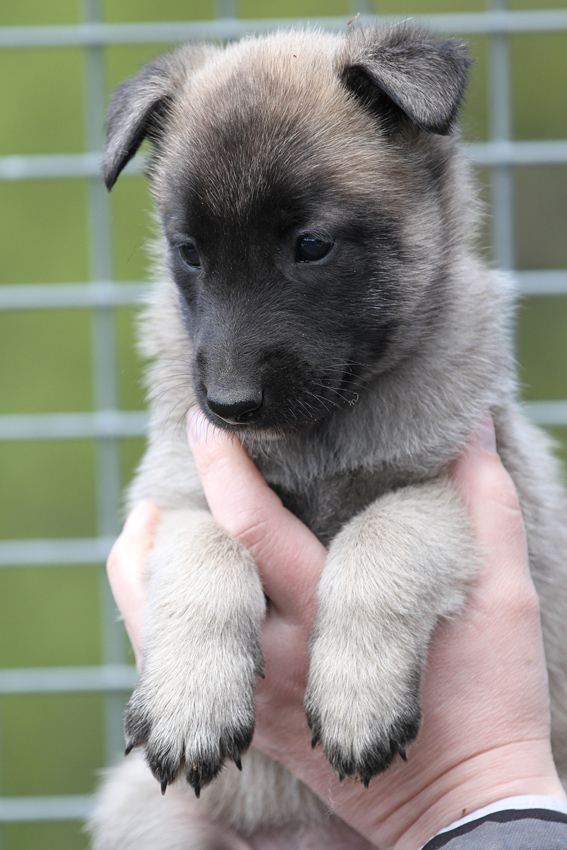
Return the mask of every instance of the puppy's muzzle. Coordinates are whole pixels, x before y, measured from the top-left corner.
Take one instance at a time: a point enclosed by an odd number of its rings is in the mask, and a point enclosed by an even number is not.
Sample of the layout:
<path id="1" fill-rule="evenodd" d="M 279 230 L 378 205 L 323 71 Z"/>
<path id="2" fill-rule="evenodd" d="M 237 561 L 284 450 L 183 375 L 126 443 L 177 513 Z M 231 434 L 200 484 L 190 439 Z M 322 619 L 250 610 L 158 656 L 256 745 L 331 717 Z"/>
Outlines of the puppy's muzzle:
<path id="1" fill-rule="evenodd" d="M 227 423 L 238 425 L 254 424 L 260 419 L 264 398 L 263 390 L 259 387 L 244 387 L 224 392 L 216 387 L 208 390 L 206 399 L 207 405 L 213 413 Z"/>

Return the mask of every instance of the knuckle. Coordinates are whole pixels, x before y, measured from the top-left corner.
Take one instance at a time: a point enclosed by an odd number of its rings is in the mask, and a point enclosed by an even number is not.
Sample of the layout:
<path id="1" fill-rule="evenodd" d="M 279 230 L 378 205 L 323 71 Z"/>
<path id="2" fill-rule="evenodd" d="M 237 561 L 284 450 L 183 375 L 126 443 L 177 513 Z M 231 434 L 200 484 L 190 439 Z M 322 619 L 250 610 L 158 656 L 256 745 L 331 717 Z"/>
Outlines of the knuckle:
<path id="1" fill-rule="evenodd" d="M 264 546 L 266 539 L 270 533 L 270 523 L 263 507 L 259 507 L 255 509 L 249 508 L 243 509 L 235 515 L 234 521 L 233 536 L 246 548 L 254 555 L 255 551 Z"/>
<path id="2" fill-rule="evenodd" d="M 523 582 L 518 593 L 517 604 L 518 608 L 522 611 L 527 621 L 540 621 L 540 601 L 531 579 Z"/>
<path id="3" fill-rule="evenodd" d="M 517 492 L 513 480 L 499 460 L 492 466 L 487 474 L 485 484 L 487 492 L 487 497 L 497 505 L 510 512 L 511 515 L 516 514 L 521 518 L 520 506 Z"/>
<path id="4" fill-rule="evenodd" d="M 522 624 L 522 628 L 539 627 L 540 619 L 540 602 L 532 580 L 527 571 L 522 574 L 517 574 L 500 584 L 498 592 L 494 595 L 493 606 L 495 612 L 506 612 L 513 617 L 516 624 Z"/>
<path id="5" fill-rule="evenodd" d="M 517 499 L 514 503 L 507 503 L 499 502 L 500 513 L 498 519 L 503 531 L 510 542 L 516 541 L 525 547 L 526 535 L 524 521 Z"/>

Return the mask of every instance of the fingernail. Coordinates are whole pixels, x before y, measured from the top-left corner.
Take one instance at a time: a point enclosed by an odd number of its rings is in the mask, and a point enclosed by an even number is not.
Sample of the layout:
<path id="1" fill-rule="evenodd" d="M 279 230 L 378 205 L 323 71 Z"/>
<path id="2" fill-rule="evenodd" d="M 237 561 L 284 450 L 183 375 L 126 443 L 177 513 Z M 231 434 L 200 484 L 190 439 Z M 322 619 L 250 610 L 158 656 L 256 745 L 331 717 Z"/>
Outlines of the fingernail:
<path id="1" fill-rule="evenodd" d="M 205 439 L 210 426 L 210 424 L 200 409 L 195 408 L 188 413 L 188 436 L 190 445 L 194 445 Z"/>
<path id="2" fill-rule="evenodd" d="M 148 501 L 144 501 L 137 504 L 133 509 L 128 516 L 124 526 L 124 531 L 130 534 L 138 534 L 143 532 L 147 532 L 147 527 L 150 522 L 154 522 L 157 518 L 158 512 L 156 506 L 152 503 Z"/>
<path id="3" fill-rule="evenodd" d="M 487 415 L 480 423 L 476 435 L 482 449 L 487 452 L 495 454 L 497 453 L 497 449 L 494 425 L 493 420 L 491 415 Z"/>

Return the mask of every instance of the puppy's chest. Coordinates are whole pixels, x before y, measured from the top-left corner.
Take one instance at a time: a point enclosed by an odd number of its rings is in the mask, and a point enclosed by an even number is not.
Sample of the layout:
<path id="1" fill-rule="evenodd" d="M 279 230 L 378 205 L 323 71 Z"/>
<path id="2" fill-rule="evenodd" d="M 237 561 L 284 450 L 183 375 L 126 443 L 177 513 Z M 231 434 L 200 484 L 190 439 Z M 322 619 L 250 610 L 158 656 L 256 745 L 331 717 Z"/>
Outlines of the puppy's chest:
<path id="1" fill-rule="evenodd" d="M 284 505 L 306 524 L 326 546 L 347 522 L 385 492 L 392 488 L 393 482 L 389 475 L 366 473 L 338 476 L 311 481 L 300 489 L 290 488 L 271 481 L 272 488 L 278 493 Z"/>

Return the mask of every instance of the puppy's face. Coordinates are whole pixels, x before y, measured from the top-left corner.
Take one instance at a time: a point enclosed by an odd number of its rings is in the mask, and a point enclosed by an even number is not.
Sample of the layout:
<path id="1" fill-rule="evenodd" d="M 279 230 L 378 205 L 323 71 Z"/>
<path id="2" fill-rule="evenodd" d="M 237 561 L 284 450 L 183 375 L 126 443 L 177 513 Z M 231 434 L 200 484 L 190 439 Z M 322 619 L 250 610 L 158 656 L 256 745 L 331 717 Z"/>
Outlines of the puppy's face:
<path id="1" fill-rule="evenodd" d="M 379 174 L 386 169 L 372 120 L 342 92 L 327 63 L 327 86 L 306 86 L 305 70 L 291 54 L 288 65 L 269 74 L 225 74 L 207 87 L 205 102 L 216 106 L 195 111 L 189 126 L 176 118 L 176 152 L 166 149 L 155 180 L 167 190 L 160 193 L 160 206 L 169 249 L 170 268 L 178 286 L 188 331 L 193 343 L 194 385 L 199 403 L 215 422 L 280 431 L 301 427 L 355 401 L 357 378 L 364 364 L 378 365 L 387 345 L 390 323 L 395 322 L 397 294 L 394 283 L 403 264 L 399 217 L 386 196 L 388 188 Z M 381 202 L 365 187 L 382 183 Z M 330 114 L 324 114 L 332 98 L 336 101 Z M 199 74 L 192 87 L 202 85 Z"/>
<path id="2" fill-rule="evenodd" d="M 194 390 L 201 407 L 215 423 L 230 428 L 285 434 L 309 426 L 356 403 L 362 384 L 399 360 L 415 344 L 428 293 L 442 272 L 444 238 L 442 174 L 448 150 L 387 94 L 341 56 L 339 39 L 295 33 L 255 42 L 246 42 L 213 54 L 188 72 L 186 59 L 170 57 L 169 78 L 177 76 L 178 89 L 170 92 L 144 121 L 156 148 L 150 173 L 166 239 L 168 267 L 176 283 L 192 356 Z"/>

